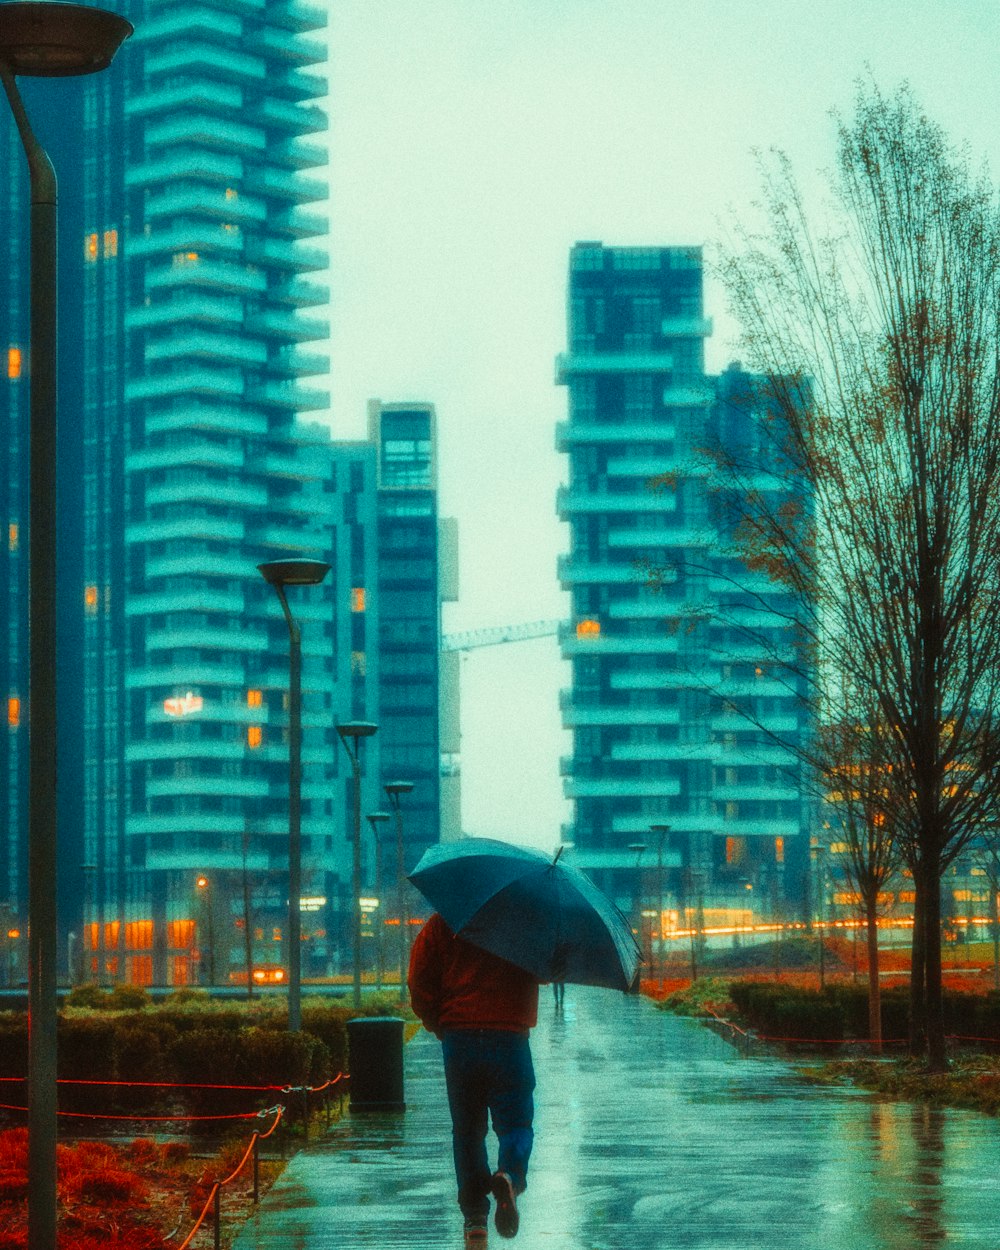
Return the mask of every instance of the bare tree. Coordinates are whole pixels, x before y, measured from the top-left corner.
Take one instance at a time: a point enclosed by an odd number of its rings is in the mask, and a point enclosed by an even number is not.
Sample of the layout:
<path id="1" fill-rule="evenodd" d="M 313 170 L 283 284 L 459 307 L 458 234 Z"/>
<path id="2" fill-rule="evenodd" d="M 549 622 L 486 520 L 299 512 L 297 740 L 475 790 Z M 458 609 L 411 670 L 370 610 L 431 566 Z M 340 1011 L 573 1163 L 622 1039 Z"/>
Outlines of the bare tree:
<path id="1" fill-rule="evenodd" d="M 749 486 L 743 493 L 739 535 L 749 564 L 785 586 L 801 638 L 802 670 L 818 725 L 864 725 L 881 778 L 871 788 L 912 872 L 916 897 L 911 988 L 911 1049 L 938 1071 L 946 1065 L 941 993 L 940 877 L 958 853 L 996 816 L 1000 739 L 1000 343 L 1000 220 L 992 187 L 984 176 L 976 177 L 904 87 L 889 99 L 873 86 L 861 86 L 853 116 L 839 122 L 829 226 L 815 233 L 789 162 L 780 155 L 763 165 L 767 227 L 760 235 L 743 232 L 721 265 L 753 370 L 771 380 L 761 419 L 784 461 L 807 486 L 808 507 L 773 506 L 774 493 Z"/>

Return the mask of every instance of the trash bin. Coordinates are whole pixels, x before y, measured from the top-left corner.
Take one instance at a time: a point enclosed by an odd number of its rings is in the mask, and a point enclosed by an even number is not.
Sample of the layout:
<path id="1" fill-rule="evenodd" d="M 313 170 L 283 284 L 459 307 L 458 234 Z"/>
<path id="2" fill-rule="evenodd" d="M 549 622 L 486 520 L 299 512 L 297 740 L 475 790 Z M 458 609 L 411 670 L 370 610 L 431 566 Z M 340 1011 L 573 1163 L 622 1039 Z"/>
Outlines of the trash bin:
<path id="1" fill-rule="evenodd" d="M 403 1068 L 403 1044 L 404 1020 L 393 1017 L 353 1018 L 347 1022 L 350 1104 L 351 1112 L 405 1112 Z"/>

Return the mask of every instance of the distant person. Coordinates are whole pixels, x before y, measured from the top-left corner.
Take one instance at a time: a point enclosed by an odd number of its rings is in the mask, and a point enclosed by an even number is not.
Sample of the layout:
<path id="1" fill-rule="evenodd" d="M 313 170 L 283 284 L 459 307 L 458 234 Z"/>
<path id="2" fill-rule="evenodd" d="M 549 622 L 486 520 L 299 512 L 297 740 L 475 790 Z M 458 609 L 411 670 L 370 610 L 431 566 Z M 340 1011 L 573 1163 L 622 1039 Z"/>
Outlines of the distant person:
<path id="1" fill-rule="evenodd" d="M 562 1012 L 564 1007 L 565 991 L 565 983 L 561 981 L 553 981 L 552 984 L 555 1007 L 557 1012 Z"/>
<path id="2" fill-rule="evenodd" d="M 417 936 L 412 949 L 408 981 L 413 1009 L 426 1028 L 441 1040 L 448 1098 L 453 1128 L 453 1144 L 459 1206 L 464 1216 L 465 1246 L 485 1247 L 491 1194 L 496 1201 L 495 1226 L 501 1237 L 514 1238 L 520 1225 L 516 1197 L 526 1189 L 528 1164 L 533 1142 L 533 1093 L 535 1081 L 528 1034 L 537 1021 L 538 981 L 527 972 L 455 935 L 436 912 Z M 498 1140 L 498 1169 L 491 1172 L 487 1152 L 488 1115 Z"/>

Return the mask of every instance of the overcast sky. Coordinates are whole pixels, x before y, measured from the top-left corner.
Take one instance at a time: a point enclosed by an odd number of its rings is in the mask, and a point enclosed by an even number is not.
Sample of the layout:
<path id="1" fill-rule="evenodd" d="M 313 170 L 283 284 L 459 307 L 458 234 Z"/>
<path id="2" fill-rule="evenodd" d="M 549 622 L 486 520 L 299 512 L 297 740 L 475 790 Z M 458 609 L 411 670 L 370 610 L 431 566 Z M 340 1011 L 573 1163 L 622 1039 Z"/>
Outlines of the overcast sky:
<path id="1" fill-rule="evenodd" d="M 997 170 L 1000 10 L 997 0 L 689 0 L 330 0 L 333 424 L 336 437 L 360 437 L 367 398 L 431 400 L 439 417 L 442 511 L 460 520 L 461 601 L 445 610 L 448 631 L 559 617 L 568 610 L 555 575 L 556 556 L 568 543 L 553 506 L 566 467 L 554 448 L 554 425 L 565 416 L 566 392 L 554 385 L 553 357 L 564 347 L 567 255 L 574 240 L 594 239 L 610 245 L 711 244 L 733 217 L 746 214 L 757 190 L 753 148 L 787 149 L 804 175 L 830 163 L 833 149 L 832 107 L 850 108 L 856 78 L 869 72 L 886 91 L 907 79 L 931 116 Z M 559 759 L 571 746 L 559 723 L 558 690 L 569 680 L 554 638 L 472 652 L 463 661 L 463 821 L 466 831 L 553 846 L 569 810 L 561 796 Z M 716 323 L 708 363 L 716 371 L 735 354 L 723 298 L 710 282 L 706 310 Z"/>

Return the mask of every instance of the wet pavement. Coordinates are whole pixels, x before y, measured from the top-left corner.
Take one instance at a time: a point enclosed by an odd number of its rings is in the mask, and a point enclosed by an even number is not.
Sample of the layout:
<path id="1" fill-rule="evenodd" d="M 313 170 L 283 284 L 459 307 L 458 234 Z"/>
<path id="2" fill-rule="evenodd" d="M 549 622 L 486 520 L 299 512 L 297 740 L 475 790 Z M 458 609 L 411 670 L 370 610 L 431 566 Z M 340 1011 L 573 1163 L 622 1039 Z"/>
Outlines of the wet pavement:
<path id="1" fill-rule="evenodd" d="M 658 1012 L 647 1000 L 569 986 L 561 1017 L 543 988 L 539 1024 L 533 1035 L 537 1088 L 536 1140 L 527 1192 L 520 1201 L 522 1224 L 512 1250 L 926 1250 L 996 1250 L 1000 1245 L 1000 1121 L 973 1113 L 881 1101 L 851 1088 L 808 1086 L 782 1060 L 745 1057 L 701 1025 Z M 438 1042 L 422 1032 L 405 1048 L 407 1113 L 399 1116 L 346 1116 L 322 1141 L 296 1156 L 240 1235 L 235 1250 L 325 1250 L 360 1247 L 462 1247 L 461 1218 L 455 1205 L 448 1118 Z M 492 1248 L 506 1244 L 491 1230 Z"/>

